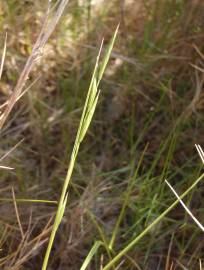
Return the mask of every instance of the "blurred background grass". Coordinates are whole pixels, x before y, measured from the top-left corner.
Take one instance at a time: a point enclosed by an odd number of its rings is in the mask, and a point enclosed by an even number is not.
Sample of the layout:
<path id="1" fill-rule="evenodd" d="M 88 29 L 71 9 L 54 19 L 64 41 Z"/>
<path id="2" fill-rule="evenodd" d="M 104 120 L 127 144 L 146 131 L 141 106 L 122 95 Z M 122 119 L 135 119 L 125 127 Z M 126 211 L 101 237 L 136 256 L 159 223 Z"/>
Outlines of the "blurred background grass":
<path id="1" fill-rule="evenodd" d="M 70 187 L 68 205 L 63 223 L 60 227 L 54 247 L 49 269 L 79 269 L 95 240 L 100 240 L 107 244 L 112 240 L 113 255 L 122 249 L 163 211 L 175 198 L 163 181 L 166 177 L 180 194 L 199 176 L 202 169 L 201 163 L 194 147 L 195 142 L 203 145 L 204 96 L 203 87 L 204 2 L 200 0 L 185 1 L 181 0 L 111 0 L 78 0 L 70 1 L 61 21 L 45 48 L 44 56 L 30 76 L 29 81 L 38 80 L 15 107 L 1 134 L 1 156 L 18 142 L 24 139 L 15 151 L 4 161 L 4 165 L 15 167 L 13 171 L 0 171 L 0 198 L 12 198 L 11 187 L 15 187 L 15 196 L 19 198 L 58 200 L 61 190 L 91 75 L 100 42 L 104 36 L 105 45 L 112 35 L 119 21 L 120 23 L 119 33 L 110 62 L 101 86 L 102 92 L 94 119 L 86 139 L 81 148 Z M 171 213 L 130 251 L 117 269 L 199 269 L 199 261 L 203 256 L 203 234 L 189 218 L 181 207 L 177 206 Z M 56 205 L 19 203 L 18 207 L 23 230 L 26 234 L 26 240 L 22 241 L 13 204 L 0 202 L 0 240 L 1 250 L 0 265 L 1 269 L 38 269 L 42 262 L 50 227 L 49 222 L 56 210 Z M 2 50 L 6 31 L 8 35 L 7 49 L 3 75 L 0 85 L 0 97 L 2 103 L 7 100 L 38 35 L 47 6 L 47 2 L 7 0 L 0 2 L 0 27 Z M 203 188 L 202 183 L 186 198 L 186 202 L 198 219 L 203 222 Z M 88 269 L 99 269 L 110 259 L 105 249 L 100 248 Z"/>

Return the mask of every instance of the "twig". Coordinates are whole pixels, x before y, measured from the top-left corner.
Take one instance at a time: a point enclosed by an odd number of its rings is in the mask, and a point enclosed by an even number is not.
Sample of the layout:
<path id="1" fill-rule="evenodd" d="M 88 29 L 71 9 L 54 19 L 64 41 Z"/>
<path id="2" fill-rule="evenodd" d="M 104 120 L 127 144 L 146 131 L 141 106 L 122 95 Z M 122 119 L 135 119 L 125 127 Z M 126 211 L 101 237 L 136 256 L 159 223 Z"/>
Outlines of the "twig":
<path id="1" fill-rule="evenodd" d="M 8 151 L 1 157 L 0 158 L 0 162 L 3 160 L 15 150 L 24 140 L 23 138 L 22 140 L 21 140 Z"/>

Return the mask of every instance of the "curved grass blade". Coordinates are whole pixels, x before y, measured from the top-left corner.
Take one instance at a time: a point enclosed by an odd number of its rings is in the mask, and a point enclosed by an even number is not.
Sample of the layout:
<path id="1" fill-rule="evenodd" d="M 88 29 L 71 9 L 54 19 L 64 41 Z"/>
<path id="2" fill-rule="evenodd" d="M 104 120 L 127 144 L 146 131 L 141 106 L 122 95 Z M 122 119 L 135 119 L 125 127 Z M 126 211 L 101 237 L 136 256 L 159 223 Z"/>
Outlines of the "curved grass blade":
<path id="1" fill-rule="evenodd" d="M 89 264 L 91 260 L 96 253 L 98 249 L 101 245 L 102 245 L 104 244 L 100 241 L 96 241 L 95 243 L 88 254 L 85 260 L 84 261 L 83 265 L 81 266 L 80 270 L 85 270 Z"/>

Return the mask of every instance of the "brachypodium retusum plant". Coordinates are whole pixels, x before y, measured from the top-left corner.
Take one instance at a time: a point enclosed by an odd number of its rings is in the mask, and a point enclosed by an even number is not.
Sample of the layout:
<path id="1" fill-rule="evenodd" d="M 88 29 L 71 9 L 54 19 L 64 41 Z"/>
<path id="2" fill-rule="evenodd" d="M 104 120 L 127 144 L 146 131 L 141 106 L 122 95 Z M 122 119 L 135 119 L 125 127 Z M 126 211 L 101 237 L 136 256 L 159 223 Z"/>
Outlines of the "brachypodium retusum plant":
<path id="1" fill-rule="evenodd" d="M 57 211 L 55 218 L 54 223 L 50 237 L 46 252 L 43 263 L 42 270 L 46 270 L 47 268 L 49 258 L 50 254 L 52 248 L 56 233 L 61 222 L 62 218 L 64 214 L 68 196 L 68 188 L 71 178 L 74 167 L 75 161 L 76 160 L 80 145 L 84 138 L 86 134 L 90 124 L 95 111 L 99 96 L 100 92 L 99 85 L 101 80 L 110 57 L 111 53 L 114 43 L 118 30 L 119 25 L 118 25 L 110 42 L 105 53 L 103 60 L 99 63 L 101 53 L 103 45 L 103 41 L 102 41 L 96 61 L 95 67 L 93 72 L 92 77 L 86 99 L 79 126 L 76 137 L 72 152 L 70 161 L 60 198 Z"/>

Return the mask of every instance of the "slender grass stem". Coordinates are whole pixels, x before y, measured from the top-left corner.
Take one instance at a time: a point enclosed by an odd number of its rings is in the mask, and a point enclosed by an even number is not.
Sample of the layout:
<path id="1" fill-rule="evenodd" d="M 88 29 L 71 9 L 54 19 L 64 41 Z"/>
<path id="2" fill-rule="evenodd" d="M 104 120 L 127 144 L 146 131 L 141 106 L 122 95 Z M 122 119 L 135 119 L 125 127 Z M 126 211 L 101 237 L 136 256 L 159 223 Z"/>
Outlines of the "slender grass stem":
<path id="1" fill-rule="evenodd" d="M 103 41 L 102 41 L 99 52 L 97 57 L 95 66 L 89 88 L 85 103 L 80 122 L 72 152 L 70 161 L 67 173 L 62 190 L 54 223 L 47 248 L 43 263 L 42 270 L 46 270 L 47 268 L 49 258 L 55 237 L 57 231 L 63 217 L 65 209 L 67 202 L 68 195 L 68 191 L 67 191 L 71 178 L 75 163 L 78 153 L 80 145 L 84 138 L 90 125 L 93 116 L 95 111 L 100 92 L 98 89 L 99 84 L 101 80 L 110 56 L 118 30 L 118 26 L 111 40 L 104 57 L 100 65 L 99 64 L 99 60 L 103 45 Z"/>

